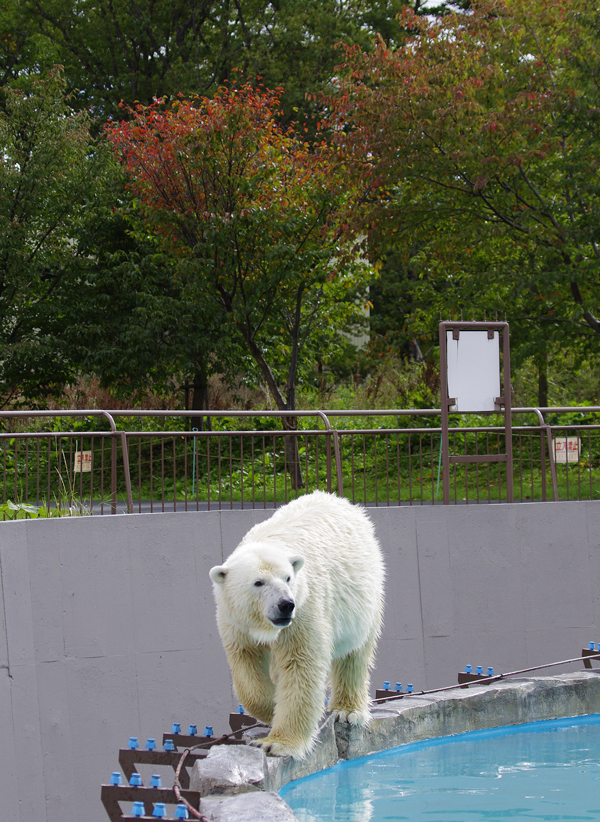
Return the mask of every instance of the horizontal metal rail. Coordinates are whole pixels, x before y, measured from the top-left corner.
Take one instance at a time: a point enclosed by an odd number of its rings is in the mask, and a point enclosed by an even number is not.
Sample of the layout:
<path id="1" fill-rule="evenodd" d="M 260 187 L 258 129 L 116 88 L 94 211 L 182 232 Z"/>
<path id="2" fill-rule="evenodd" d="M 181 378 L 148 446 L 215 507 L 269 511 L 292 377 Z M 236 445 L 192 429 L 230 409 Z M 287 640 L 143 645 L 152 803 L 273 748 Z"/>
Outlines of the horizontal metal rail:
<path id="1" fill-rule="evenodd" d="M 403 427 L 399 422 L 439 417 L 441 409 L 395 409 L 312 411 L 165 411 L 92 409 L 47 411 L 0 411 L 0 469 L 3 479 L 2 518 L 32 515 L 26 505 L 43 506 L 43 514 L 55 514 L 195 510 L 256 507 L 271 508 L 317 488 L 335 492 L 363 505 L 440 504 L 440 426 Z M 515 500 L 600 499 L 600 415 L 597 422 L 560 422 L 560 415 L 600 414 L 599 406 L 512 408 L 512 414 L 531 417 L 512 427 Z M 450 469 L 454 504 L 503 502 L 506 497 L 506 462 L 493 456 L 504 452 L 505 427 L 498 425 L 465 425 L 473 415 L 453 415 L 449 435 L 455 457 Z M 190 418 L 203 418 L 209 430 L 189 430 Z M 259 422 L 295 418 L 295 422 L 275 429 Z M 61 428 L 61 419 L 77 421 L 77 425 Z M 150 426 L 163 420 L 159 431 Z M 252 419 L 258 428 L 243 423 Z"/>

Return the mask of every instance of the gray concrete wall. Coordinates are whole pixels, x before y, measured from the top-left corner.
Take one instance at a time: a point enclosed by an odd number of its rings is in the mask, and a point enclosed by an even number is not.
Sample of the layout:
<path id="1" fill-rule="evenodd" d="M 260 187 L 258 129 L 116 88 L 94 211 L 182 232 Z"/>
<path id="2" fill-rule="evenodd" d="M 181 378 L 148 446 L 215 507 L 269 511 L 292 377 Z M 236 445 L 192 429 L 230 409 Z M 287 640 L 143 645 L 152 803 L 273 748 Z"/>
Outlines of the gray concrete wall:
<path id="1" fill-rule="evenodd" d="M 269 516 L 265 511 L 225 511 L 0 523 L 0 794 L 3 818 L 24 822 L 34 817 L 47 822 L 75 822 L 84 816 L 91 822 L 107 822 L 99 800 L 100 786 L 117 767 L 117 753 L 131 735 L 160 737 L 175 722 L 213 725 L 216 734 L 226 730 L 227 715 L 236 704 L 215 624 L 208 569 L 225 558 L 252 524 Z M 369 509 L 387 558 L 388 578 L 385 627 L 372 684 L 380 686 L 384 679 L 413 683 L 419 689 L 452 684 L 464 663 L 491 665 L 499 672 L 575 656 L 590 639 L 600 640 L 600 502 Z"/>

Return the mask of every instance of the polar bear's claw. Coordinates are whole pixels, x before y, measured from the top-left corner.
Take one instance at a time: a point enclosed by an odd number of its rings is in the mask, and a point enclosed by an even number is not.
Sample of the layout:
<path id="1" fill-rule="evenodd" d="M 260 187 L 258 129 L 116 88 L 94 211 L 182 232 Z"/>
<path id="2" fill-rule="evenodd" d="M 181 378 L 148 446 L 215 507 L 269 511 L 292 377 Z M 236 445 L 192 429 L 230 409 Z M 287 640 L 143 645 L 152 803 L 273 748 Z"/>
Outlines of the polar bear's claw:
<path id="1" fill-rule="evenodd" d="M 293 756 L 298 753 L 295 749 L 293 750 L 284 744 L 277 742 L 272 742 L 267 737 L 263 738 L 257 739 L 250 741 L 250 746 L 262 748 L 265 753 L 274 756 L 282 757 L 289 756 Z"/>
<path id="2" fill-rule="evenodd" d="M 363 712 L 354 710 L 350 711 L 346 710 L 338 710 L 334 711 L 335 721 L 342 722 L 346 722 L 352 725 L 360 726 L 368 723 L 370 719 L 370 714 L 367 712 Z"/>

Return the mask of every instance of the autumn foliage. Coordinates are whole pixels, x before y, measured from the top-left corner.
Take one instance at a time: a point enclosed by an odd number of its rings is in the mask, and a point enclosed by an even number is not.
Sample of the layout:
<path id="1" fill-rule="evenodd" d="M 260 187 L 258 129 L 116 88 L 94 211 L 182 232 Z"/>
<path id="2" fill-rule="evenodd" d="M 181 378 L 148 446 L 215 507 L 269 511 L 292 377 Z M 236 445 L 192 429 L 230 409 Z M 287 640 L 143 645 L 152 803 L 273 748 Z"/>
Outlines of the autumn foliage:
<path id="1" fill-rule="evenodd" d="M 599 296 L 592 289 L 600 264 L 599 145 L 598 141 L 600 64 L 597 46 L 598 11 L 580 0 L 477 0 L 468 11 L 436 18 L 420 17 L 405 9 L 402 19 L 409 35 L 404 46 L 392 51 L 381 40 L 373 53 L 347 47 L 337 92 L 326 99 L 332 131 L 362 187 L 368 210 L 359 217 L 370 227 L 372 236 L 392 236 L 392 242 L 421 248 L 430 272 L 440 259 L 444 276 L 460 277 L 461 288 L 473 266 L 472 250 L 480 251 L 478 266 L 489 270 L 485 291 L 489 296 L 503 271 L 512 278 L 512 291 L 495 290 L 500 305 L 517 288 L 523 296 L 543 299 L 546 313 L 558 311 L 565 322 L 583 323 L 600 333 L 600 324 L 592 309 Z M 521 303 L 516 316 L 531 315 L 532 308 Z M 526 269 L 531 279 L 518 275 Z"/>
<path id="2" fill-rule="evenodd" d="M 213 98 L 178 99 L 169 108 L 161 101 L 127 110 L 131 120 L 109 126 L 107 135 L 122 159 L 131 187 L 139 201 L 143 230 L 159 237 L 162 247 L 181 260 L 181 276 L 186 278 L 188 293 L 200 300 L 216 301 L 258 365 L 280 409 L 295 408 L 295 387 L 301 350 L 324 309 L 323 288 L 337 273 L 332 259 L 340 257 L 335 226 L 337 215 L 348 195 L 331 168 L 327 146 L 307 143 L 293 127 L 283 128 L 278 125 L 279 93 L 246 84 L 234 84 L 220 89 Z M 277 377 L 276 358 L 286 365 Z"/>
<path id="3" fill-rule="evenodd" d="M 285 213 L 307 209 L 315 212 L 315 187 L 328 192 L 327 169 L 318 154 L 297 138 L 293 128 L 280 129 L 276 120 L 279 110 L 278 91 L 258 90 L 247 84 L 220 89 L 214 98 L 179 99 L 167 109 L 160 100 L 149 106 L 140 105 L 128 110 L 132 120 L 108 128 L 108 137 L 121 154 L 133 188 L 141 200 L 146 218 L 181 252 L 193 250 L 202 239 L 206 226 L 251 220 L 256 231 L 261 223 L 272 226 L 274 236 L 279 240 L 285 233 Z"/>

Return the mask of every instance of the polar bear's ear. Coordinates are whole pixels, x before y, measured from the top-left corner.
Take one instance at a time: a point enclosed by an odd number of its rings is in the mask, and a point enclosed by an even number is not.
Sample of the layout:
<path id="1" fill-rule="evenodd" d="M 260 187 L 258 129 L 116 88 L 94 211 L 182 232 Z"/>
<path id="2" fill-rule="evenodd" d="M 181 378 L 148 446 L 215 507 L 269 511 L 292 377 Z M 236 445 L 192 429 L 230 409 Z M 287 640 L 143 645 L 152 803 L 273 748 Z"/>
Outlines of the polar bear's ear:
<path id="1" fill-rule="evenodd" d="M 222 585 L 225 581 L 227 570 L 226 566 L 216 566 L 210 569 L 209 575 L 214 584 Z"/>
<path id="2" fill-rule="evenodd" d="M 304 556 L 298 555 L 291 558 L 290 561 L 295 573 L 298 573 L 305 563 Z"/>

